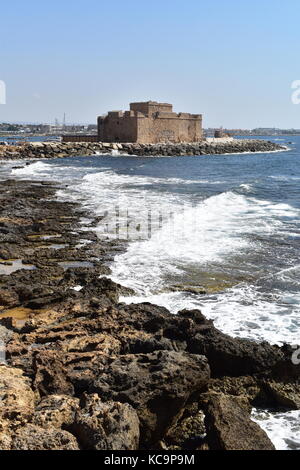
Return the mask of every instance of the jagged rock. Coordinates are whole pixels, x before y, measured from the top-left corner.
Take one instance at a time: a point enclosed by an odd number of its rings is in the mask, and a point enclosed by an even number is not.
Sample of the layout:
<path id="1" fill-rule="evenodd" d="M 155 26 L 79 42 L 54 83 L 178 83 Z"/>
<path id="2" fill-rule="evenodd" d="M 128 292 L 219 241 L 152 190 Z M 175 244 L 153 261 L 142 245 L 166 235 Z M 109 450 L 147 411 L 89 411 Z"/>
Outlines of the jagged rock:
<path id="1" fill-rule="evenodd" d="M 90 450 L 138 450 L 140 432 L 139 427 L 139 420 L 136 412 L 130 405 L 116 402 L 102 402 L 97 394 L 89 395 L 85 394 L 81 401 L 82 408 L 77 412 L 74 424 L 71 428 L 83 448 Z"/>
<path id="2" fill-rule="evenodd" d="M 211 379 L 209 385 L 209 390 L 213 392 L 222 393 L 226 395 L 230 395 L 234 397 L 240 397 L 246 400 L 248 400 L 248 404 L 266 403 L 266 399 L 263 395 L 261 384 L 259 380 L 251 376 L 242 376 L 240 377 L 224 377 L 217 379 Z"/>
<path id="3" fill-rule="evenodd" d="M 108 152 L 119 149 L 121 154 L 124 152 L 131 154 L 147 156 L 160 155 L 164 155 L 173 156 L 180 155 L 184 156 L 188 155 L 215 154 L 245 152 L 274 151 L 283 149 L 283 147 L 273 142 L 260 140 L 245 139 L 241 141 L 235 139 L 225 140 L 221 140 L 213 142 L 201 141 L 198 143 L 171 143 L 165 144 L 161 143 L 155 144 L 141 145 L 138 143 L 127 144 L 94 142 L 92 146 L 85 142 L 76 142 L 68 143 L 64 142 L 59 144 L 45 145 L 36 146 L 35 143 L 29 143 L 25 146 L 15 146 L 12 151 L 10 146 L 3 146 L 0 150 L 1 157 L 7 159 L 38 158 L 62 158 L 71 155 L 91 155 L 97 150 L 103 149 Z"/>
<path id="4" fill-rule="evenodd" d="M 97 372 L 97 369 L 87 376 L 86 390 L 98 393 L 102 399 L 129 403 L 136 409 L 141 423 L 141 440 L 146 445 L 159 441 L 169 428 L 176 420 L 188 399 L 193 392 L 203 390 L 207 385 L 209 378 L 209 367 L 205 357 L 170 351 L 160 351 L 149 354 L 126 355 L 112 359 Z M 76 388 L 76 374 L 72 379 Z M 77 378 L 82 385 L 82 376 Z"/>
<path id="5" fill-rule="evenodd" d="M 279 363 L 285 359 L 283 351 L 279 347 L 273 346 L 265 342 L 261 343 L 257 343 L 247 340 L 237 338 L 233 338 L 221 332 L 215 328 L 211 322 L 204 322 L 195 333 L 194 335 L 189 338 L 187 349 L 192 353 L 205 355 L 208 359 L 212 372 L 212 376 L 216 377 L 221 376 L 241 376 L 250 375 L 263 372 L 268 373 Z M 182 311 L 185 316 L 190 312 Z M 195 313 L 190 314 L 195 316 Z"/>
<path id="6" fill-rule="evenodd" d="M 66 375 L 66 370 L 63 364 L 61 355 L 57 354 L 53 351 L 40 351 L 35 353 L 33 362 L 33 366 L 35 373 L 35 378 L 33 383 L 34 387 L 38 390 L 41 396 L 50 394 L 73 395 L 74 391 L 73 387 Z"/>
<path id="7" fill-rule="evenodd" d="M 60 429 L 62 428 L 65 429 L 69 426 L 74 423 L 76 411 L 79 409 L 79 399 L 65 395 L 52 395 L 45 397 L 36 405 L 34 414 L 33 419 L 33 423 L 38 426 L 45 428 L 52 427 Z"/>
<path id="8" fill-rule="evenodd" d="M 1 424 L 0 425 L 0 451 L 7 450 L 11 450 L 12 440 L 11 436 L 9 431 L 7 430 L 3 432 Z"/>
<path id="9" fill-rule="evenodd" d="M 236 398 L 227 396 L 223 394 L 211 394 L 208 398 L 204 406 L 205 418 L 205 424 L 207 435 L 207 442 L 210 450 L 275 450 L 275 448 L 265 432 L 255 423 L 251 420 L 249 412 L 243 407 L 241 407 L 239 402 Z"/>
<path id="10" fill-rule="evenodd" d="M 202 442 L 203 421 L 198 402 L 208 386 L 208 393 L 224 393 L 231 404 L 231 421 L 221 421 L 220 429 L 235 429 L 236 440 L 249 424 L 249 410 L 252 404 L 296 407 L 298 388 L 294 388 L 299 376 L 299 367 L 290 360 L 294 351 L 289 346 L 279 347 L 231 338 L 216 329 L 212 321 L 207 320 L 199 310 L 185 311 L 173 316 L 167 309 L 147 303 L 130 305 L 118 303 L 120 295 L 130 295 L 134 292 L 100 276 L 108 273 L 106 264 L 119 252 L 124 250 L 125 245 L 115 241 L 100 241 L 95 233 L 81 230 L 80 217 L 87 215 L 74 204 L 52 200 L 58 186 L 41 182 L 10 181 L 2 182 L 0 191 L 2 227 L 8 233 L 0 233 L 0 241 L 3 258 L 12 255 L 38 267 L 32 271 L 19 271 L 7 276 L 0 276 L 0 294 L 11 307 L 16 300 L 28 317 L 20 322 L 14 316 L 17 311 L 11 309 L 12 317 L 0 319 L 0 337 L 5 339 L 6 355 L 10 371 L 18 371 L 19 389 L 12 378 L 14 393 L 10 392 L 11 402 L 0 403 L 0 448 L 9 449 L 13 446 L 33 448 L 35 429 L 37 448 L 44 448 L 50 445 L 54 448 L 82 447 L 100 448 L 108 446 L 136 447 L 136 415 L 140 422 L 140 441 L 138 448 L 162 448 L 169 445 L 174 448 L 203 449 L 208 446 Z M 190 146 L 186 144 L 175 149 L 171 145 L 145 146 L 124 145 L 123 150 L 129 153 L 146 154 L 167 154 L 175 150 L 177 154 L 212 152 L 212 148 L 204 144 Z M 92 261 L 91 267 L 64 269 L 58 262 L 71 260 Z M 56 156 L 67 148 L 55 146 L 41 149 L 44 155 Z M 120 432 L 128 419 L 133 431 L 128 435 Z M 109 418 L 110 431 L 116 438 L 112 442 L 105 426 L 105 416 Z M 90 147 L 76 144 L 76 152 L 89 151 Z M 64 244 L 64 249 L 53 249 L 52 243 Z M 73 428 L 78 434 L 79 444 L 72 439 Z M 86 392 L 99 394 L 98 398 L 85 396 Z M 26 431 L 25 440 L 21 442 L 21 428 Z M 67 154 L 72 154 L 74 146 L 70 143 Z M 47 432 L 44 442 L 41 437 L 42 429 Z M 20 407 L 24 396 L 28 406 Z M 209 380 L 209 364 L 214 378 Z M 79 285 L 83 287 L 79 292 L 72 289 Z M 219 415 L 227 416 L 223 407 Z M 82 238 L 91 242 L 84 246 Z M 48 240 L 43 237 L 48 235 L 55 237 Z M 90 226 L 100 222 L 95 219 Z M 122 418 L 118 425 L 117 416 Z"/>
<path id="11" fill-rule="evenodd" d="M 190 416 L 186 416 L 181 419 L 169 430 L 164 439 L 164 441 L 167 445 L 169 449 L 179 450 L 180 449 L 192 450 L 197 448 L 203 443 L 205 434 L 206 432 L 204 422 L 204 415 L 202 411 L 196 408 Z"/>
<path id="12" fill-rule="evenodd" d="M 5 425 L 13 421 L 13 425 L 14 427 L 25 424 L 32 416 L 34 410 L 35 396 L 31 386 L 30 380 L 25 376 L 22 370 L 4 365 L 0 365 L 0 417 L 1 423 Z"/>
<path id="13" fill-rule="evenodd" d="M 273 400 L 273 406 L 277 406 L 287 408 L 296 409 L 296 410 L 300 409 L 300 383 L 280 383 L 272 381 L 268 381 L 264 383 L 264 387 L 267 394 L 270 395 L 270 399 Z"/>
<path id="14" fill-rule="evenodd" d="M 66 431 L 59 430 L 55 428 L 43 428 L 32 424 L 28 424 L 25 426 L 18 429 L 12 441 L 11 448 L 13 450 L 80 450 L 76 439 L 73 435 Z"/>
<path id="15" fill-rule="evenodd" d="M 270 408 L 282 407 L 294 409 L 300 409 L 300 387 L 299 383 L 289 382 L 290 383 L 279 382 L 269 379 L 261 379 L 249 376 L 244 377 L 225 377 L 218 379 L 212 379 L 209 384 L 209 390 L 212 391 L 241 398 L 248 400 L 249 405 L 251 404 L 255 406 Z"/>
<path id="16" fill-rule="evenodd" d="M 13 307 L 18 305 L 19 303 L 19 298 L 15 291 L 4 289 L 0 289 L 0 307 Z"/>
<path id="17" fill-rule="evenodd" d="M 70 352 L 79 352 L 100 351 L 105 354 L 116 354 L 120 353 L 121 345 L 120 341 L 114 338 L 113 336 L 99 333 L 94 335 L 77 337 L 75 335 L 74 339 L 66 339 L 66 346 L 62 345 L 62 348 Z"/>
<path id="18" fill-rule="evenodd" d="M 120 295 L 133 295 L 134 293 L 133 289 L 126 288 L 114 282 L 108 278 L 104 277 L 99 279 L 95 279 L 92 285 L 88 284 L 82 289 L 82 294 L 87 295 L 91 295 L 99 297 L 104 296 L 109 298 L 113 302 L 118 302 Z"/>

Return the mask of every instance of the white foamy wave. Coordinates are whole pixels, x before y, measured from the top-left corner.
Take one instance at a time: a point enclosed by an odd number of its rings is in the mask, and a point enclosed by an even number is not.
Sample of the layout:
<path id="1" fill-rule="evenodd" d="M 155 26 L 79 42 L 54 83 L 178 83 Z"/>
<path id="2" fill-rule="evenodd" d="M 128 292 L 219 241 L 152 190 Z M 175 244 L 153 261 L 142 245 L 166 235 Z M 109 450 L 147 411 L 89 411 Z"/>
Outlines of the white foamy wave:
<path id="1" fill-rule="evenodd" d="M 276 448 L 276 450 L 300 450 L 300 412 L 299 410 L 284 412 L 274 412 L 263 410 L 253 409 L 252 414 L 252 419 L 266 432 Z"/>
<path id="2" fill-rule="evenodd" d="M 128 248 L 127 252 L 116 257 L 113 267 L 113 274 L 114 278 L 134 288 L 145 284 L 144 291 L 150 291 L 155 295 L 155 289 L 170 272 L 178 272 L 188 266 L 204 266 L 209 263 L 215 262 L 230 261 L 230 254 L 241 253 L 253 243 L 248 235 L 274 233 L 283 225 L 278 216 L 283 214 L 288 215 L 292 218 L 298 214 L 290 206 L 272 204 L 267 201 L 260 201 L 230 192 L 227 192 L 207 199 L 194 207 L 186 207 L 181 212 L 177 212 L 162 228 L 154 233 L 151 239 L 132 243 Z M 144 290 L 139 287 L 138 293 L 142 294 Z M 147 284 L 143 281 L 147 277 Z"/>
<path id="3" fill-rule="evenodd" d="M 24 160 L 7 160 L 9 161 L 4 160 L 0 160 L 0 176 L 1 178 L 5 178 L 9 177 L 13 168 L 14 167 L 18 165 L 24 165 Z"/>
<path id="4" fill-rule="evenodd" d="M 280 181 L 299 181 L 300 179 L 300 177 L 297 177 L 289 175 L 279 175 L 275 176 L 271 176 L 268 178 Z"/>
<path id="5" fill-rule="evenodd" d="M 216 327 L 222 331 L 232 336 L 260 341 L 267 341 L 272 344 L 281 345 L 285 342 L 292 344 L 299 344 L 300 318 L 300 294 L 272 294 L 262 293 L 256 286 L 252 286 L 242 283 L 242 284 L 212 295 L 192 295 L 182 292 L 169 292 L 154 294 L 136 296 L 120 299 L 126 303 L 138 303 L 147 301 L 164 307 L 175 313 L 184 309 L 200 309 L 206 317 L 213 320 Z"/>
<path id="6" fill-rule="evenodd" d="M 262 154 L 277 153 L 286 152 L 291 150 L 293 149 L 285 145 L 281 145 L 282 149 L 273 150 L 259 151 L 254 152 L 250 151 L 240 152 L 227 153 L 221 154 L 216 154 L 216 156 L 225 155 L 229 156 L 236 155 L 247 155 L 252 154 L 250 155 Z"/>
<path id="7" fill-rule="evenodd" d="M 168 220 L 173 217 L 174 213 L 182 212 L 186 206 L 190 207 L 191 196 L 184 195 L 172 192 L 174 184 L 182 184 L 207 183 L 207 180 L 185 180 L 178 178 L 157 178 L 135 175 L 119 174 L 109 170 L 85 175 L 79 184 L 71 186 L 66 190 L 59 191 L 58 196 L 63 198 L 80 199 L 98 215 L 107 214 L 107 218 L 99 226 L 98 231 L 112 237 L 116 236 L 114 226 L 119 225 L 118 234 L 122 237 L 127 237 L 128 228 L 138 227 L 134 237 L 131 229 L 130 239 L 143 239 L 148 236 L 149 211 L 151 211 L 151 232 L 160 226 L 160 220 Z M 154 190 L 156 185 L 165 190 L 161 191 Z"/>
<path id="8" fill-rule="evenodd" d="M 247 192 L 251 192 L 251 191 L 253 187 L 251 184 L 241 184 L 240 187 L 241 188 L 245 191 Z"/>
<path id="9" fill-rule="evenodd" d="M 19 168 L 11 169 L 11 175 L 20 179 L 27 179 L 29 178 L 34 180 L 41 179 L 49 181 L 60 181 L 68 180 L 75 177 L 74 171 L 74 167 L 70 166 L 61 166 L 53 164 L 46 163 L 42 161 L 37 161 L 28 165 Z"/>
<path id="10" fill-rule="evenodd" d="M 120 174 L 113 171 L 106 171 L 104 174 L 102 170 L 100 173 L 95 173 L 86 175 L 83 179 L 85 183 L 92 184 L 96 184 L 99 188 L 99 185 L 113 185 L 119 187 L 129 184 L 133 186 L 150 186 L 154 184 L 167 185 L 169 186 L 175 184 L 195 184 L 199 183 L 214 184 L 223 184 L 225 181 L 211 181 L 202 179 L 192 180 L 179 178 L 175 178 L 169 177 L 167 178 L 153 177 L 141 175 L 136 175 Z M 84 189 L 83 185 L 80 189 Z M 103 171 L 106 168 L 102 168 Z"/>
<path id="11" fill-rule="evenodd" d="M 29 177 L 27 176 L 33 177 L 38 175 L 39 177 L 42 176 L 47 176 L 49 169 L 49 165 L 40 161 L 38 161 L 28 165 L 27 165 L 21 168 L 13 169 L 12 168 L 11 174 L 20 177 L 24 176 Z"/>
<path id="12" fill-rule="evenodd" d="M 129 283 L 141 293 L 151 290 L 153 294 L 162 283 L 164 278 L 176 273 L 177 274 L 188 265 L 204 265 L 210 262 L 221 261 L 228 254 L 239 251 L 248 246 L 248 241 L 241 235 L 246 231 L 241 222 L 241 216 L 249 206 L 244 197 L 229 192 L 209 198 L 195 207 L 185 207 L 182 211 L 177 213 L 153 234 L 151 239 L 133 243 L 128 248 L 127 252 L 116 257 L 113 267 L 113 277 L 124 283 Z"/>
<path id="13" fill-rule="evenodd" d="M 185 279 L 187 274 L 194 273 L 193 277 L 197 280 L 203 271 L 212 269 L 217 266 L 221 267 L 232 264 L 237 256 L 243 257 L 257 248 L 253 235 L 276 235 L 283 225 L 281 217 L 293 219 L 300 216 L 298 211 L 286 204 L 273 204 L 268 201 L 260 201 L 230 192 L 209 198 L 195 207 L 186 207 L 184 211 L 176 213 L 174 217 L 153 234 L 151 239 L 133 242 L 129 246 L 127 251 L 117 256 L 112 266 L 112 279 L 134 289 L 137 293 L 136 297 L 131 297 L 122 301 L 136 303 L 146 301 L 164 306 L 174 313 L 185 308 L 200 308 L 206 316 L 214 320 L 216 327 L 233 336 L 253 339 L 280 344 L 284 341 L 297 344 L 300 325 L 300 295 L 294 292 L 289 293 L 277 291 L 270 294 L 262 292 L 259 284 L 242 283 L 212 295 L 197 295 L 180 292 L 166 292 L 168 287 Z M 297 266 L 269 275 L 275 280 L 294 283 L 297 271 Z"/>

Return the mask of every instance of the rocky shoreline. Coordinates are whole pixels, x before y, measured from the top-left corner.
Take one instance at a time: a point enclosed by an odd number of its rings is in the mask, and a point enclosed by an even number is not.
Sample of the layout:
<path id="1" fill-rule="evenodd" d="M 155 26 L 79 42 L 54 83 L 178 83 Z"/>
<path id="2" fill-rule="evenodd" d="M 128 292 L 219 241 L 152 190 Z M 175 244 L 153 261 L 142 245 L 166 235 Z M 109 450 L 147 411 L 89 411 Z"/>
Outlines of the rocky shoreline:
<path id="1" fill-rule="evenodd" d="M 279 347 L 230 337 L 217 330 L 198 310 L 181 312 L 173 316 L 164 308 L 149 304 L 127 305 L 119 302 L 119 295 L 131 295 L 131 291 L 105 277 L 110 273 L 109 265 L 116 253 L 125 248 L 118 242 L 98 239 L 92 229 L 98 220 L 90 220 L 90 231 L 83 230 L 81 217 L 90 217 L 76 204 L 57 201 L 54 196 L 58 186 L 50 183 L 8 180 L 0 184 L 0 336 L 3 352 L 0 367 L 0 450 L 131 450 L 146 449 L 169 450 L 272 450 L 274 446 L 263 430 L 249 418 L 252 406 L 277 409 L 300 409 L 299 366 L 292 363 L 293 350 L 290 346 Z"/>
<path id="2" fill-rule="evenodd" d="M 87 142 L 43 143 L 30 143 L 19 146 L 0 146 L 0 159 L 14 160 L 39 158 L 37 159 L 58 158 L 63 158 L 73 156 L 87 156 L 96 155 L 100 153 L 116 153 L 120 155 L 155 156 L 192 156 L 222 154 L 242 153 L 249 152 L 271 152 L 283 150 L 286 148 L 270 141 L 249 139 L 248 140 L 228 139 L 220 139 L 220 142 L 212 142 L 204 141 L 197 143 L 173 144 L 140 144 L 130 143 L 126 144 L 116 143 Z"/>

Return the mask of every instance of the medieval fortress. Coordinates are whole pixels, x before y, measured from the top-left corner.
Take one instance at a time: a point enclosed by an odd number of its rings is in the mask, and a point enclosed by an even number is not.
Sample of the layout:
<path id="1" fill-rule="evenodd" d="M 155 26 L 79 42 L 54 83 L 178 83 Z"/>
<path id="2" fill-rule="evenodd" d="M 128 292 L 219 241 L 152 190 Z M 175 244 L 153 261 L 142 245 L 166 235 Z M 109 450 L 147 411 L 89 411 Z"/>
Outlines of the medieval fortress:
<path id="1" fill-rule="evenodd" d="M 54 155 L 60 158 L 67 156 L 81 155 L 93 155 L 101 153 L 109 154 L 115 152 L 119 155 L 152 156 L 196 156 L 203 155 L 250 152 L 264 152 L 284 150 L 281 146 L 268 141 L 249 139 L 235 139 L 224 134 L 222 129 L 216 131 L 214 138 L 205 137 L 202 126 L 202 114 L 174 113 L 172 104 L 149 101 L 131 103 L 129 111 L 111 111 L 106 115 L 98 117 L 98 130 L 97 135 L 70 134 L 62 136 L 62 143 L 56 144 L 56 149 L 51 143 L 46 149 L 44 144 L 37 143 L 31 144 L 29 156 L 33 158 L 42 155 L 47 158 Z M 28 150 L 24 149 L 25 153 L 28 158 Z M 15 152 L 16 158 L 21 156 Z"/>
<path id="2" fill-rule="evenodd" d="M 198 142 L 202 140 L 202 114 L 177 113 L 173 112 L 173 105 L 166 103 L 160 103 L 152 101 L 145 102 L 131 103 L 129 111 L 110 111 L 106 116 L 98 118 L 98 141 L 103 142 L 140 143 L 144 144 Z"/>

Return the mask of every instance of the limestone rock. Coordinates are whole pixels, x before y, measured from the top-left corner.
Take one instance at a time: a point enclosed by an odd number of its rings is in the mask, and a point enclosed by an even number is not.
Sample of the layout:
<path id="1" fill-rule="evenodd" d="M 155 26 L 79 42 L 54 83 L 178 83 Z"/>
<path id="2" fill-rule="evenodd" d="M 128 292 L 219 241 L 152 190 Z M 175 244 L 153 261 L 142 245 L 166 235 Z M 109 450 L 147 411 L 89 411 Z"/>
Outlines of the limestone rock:
<path id="1" fill-rule="evenodd" d="M 242 376 L 240 377 L 224 377 L 217 379 L 211 379 L 209 386 L 209 390 L 212 391 L 235 397 L 240 397 L 246 400 L 248 400 L 248 404 L 256 402 L 262 395 L 261 385 L 259 381 L 253 377 L 249 376 Z"/>
<path id="2" fill-rule="evenodd" d="M 13 421 L 13 427 L 26 423 L 32 416 L 34 409 L 35 396 L 31 388 L 29 379 L 25 377 L 22 370 L 4 365 L 0 365 L 0 419 L 2 423 L 8 421 Z"/>
<path id="3" fill-rule="evenodd" d="M 215 328 L 211 322 L 205 322 L 192 337 L 189 338 L 188 345 L 188 350 L 192 353 L 205 355 L 208 359 L 212 372 L 212 376 L 216 377 L 221 376 L 240 376 L 251 375 L 255 373 L 271 371 L 285 356 L 279 347 L 273 346 L 265 342 L 261 343 L 255 343 L 251 341 L 237 338 L 233 338 L 221 332 Z M 182 311 L 181 314 L 189 314 L 189 312 Z"/>
<path id="4" fill-rule="evenodd" d="M 74 391 L 72 385 L 66 376 L 66 371 L 62 359 L 62 355 L 57 354 L 53 351 L 39 351 L 34 356 L 34 363 L 33 365 L 35 373 L 34 385 L 41 395 L 58 394 L 73 395 Z"/>
<path id="5" fill-rule="evenodd" d="M 76 412 L 79 408 L 79 399 L 65 395 L 49 395 L 51 396 L 44 397 L 36 406 L 34 415 L 33 419 L 33 423 L 39 426 L 44 428 L 53 427 L 58 429 L 63 428 L 65 429 L 73 423 L 75 419 Z"/>
<path id="6" fill-rule="evenodd" d="M 244 408 L 239 405 L 235 398 L 227 396 L 223 394 L 212 394 L 205 408 L 205 424 L 207 435 L 207 442 L 210 450 L 275 450 L 275 448 L 265 432 L 255 423 L 251 420 L 250 415 Z"/>
<path id="7" fill-rule="evenodd" d="M 264 383 L 264 388 L 265 386 L 266 391 L 271 397 L 274 401 L 274 405 L 289 408 L 296 409 L 296 410 L 300 409 L 300 383 L 281 383 L 273 381 L 269 381 Z"/>
<path id="8" fill-rule="evenodd" d="M 80 450 L 76 439 L 73 435 L 66 431 L 59 430 L 53 427 L 45 429 L 41 427 L 32 424 L 28 424 L 25 426 L 18 429 L 12 441 L 11 449 L 14 450 Z"/>
<path id="9" fill-rule="evenodd" d="M 139 420 L 136 412 L 130 405 L 111 401 L 103 403 L 97 394 L 87 395 L 85 394 L 82 400 L 82 404 L 83 408 L 77 411 L 75 421 L 72 430 L 83 447 L 89 450 L 138 450 L 140 432 L 139 427 Z"/>
<path id="10" fill-rule="evenodd" d="M 0 310 L 2 306 L 3 307 L 13 307 L 18 305 L 19 303 L 19 298 L 17 294 L 13 291 L 12 291 L 5 289 L 0 289 Z"/>
<path id="11" fill-rule="evenodd" d="M 90 377 L 86 386 L 90 392 L 97 392 L 105 400 L 126 402 L 132 405 L 137 411 L 141 424 L 141 433 L 142 441 L 148 444 L 157 442 L 177 419 L 187 400 L 193 392 L 203 390 L 207 385 L 210 373 L 208 364 L 205 357 L 172 351 L 158 351 L 150 354 L 123 355 L 111 360 L 102 370 L 97 373 L 93 372 L 93 378 Z"/>

